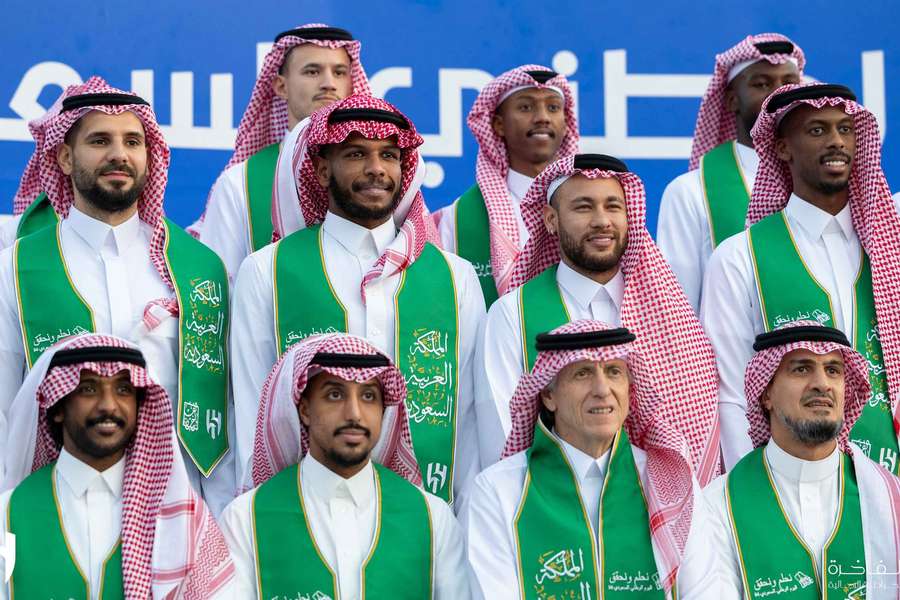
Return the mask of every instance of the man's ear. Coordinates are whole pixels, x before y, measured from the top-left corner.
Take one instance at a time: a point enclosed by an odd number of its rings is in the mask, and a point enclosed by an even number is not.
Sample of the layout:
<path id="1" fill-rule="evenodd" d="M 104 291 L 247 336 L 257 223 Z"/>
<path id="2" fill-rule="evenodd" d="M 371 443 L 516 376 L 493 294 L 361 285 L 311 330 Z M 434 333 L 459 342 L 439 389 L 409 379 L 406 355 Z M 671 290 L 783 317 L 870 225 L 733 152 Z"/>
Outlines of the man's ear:
<path id="1" fill-rule="evenodd" d="M 556 412 L 557 406 L 551 392 L 548 387 L 540 391 L 540 396 L 543 406 L 550 412 Z"/>
<path id="2" fill-rule="evenodd" d="M 303 395 L 301 395 L 297 411 L 301 422 L 304 426 L 308 428 L 310 423 L 309 408 L 309 401 L 307 397 Z"/>
<path id="3" fill-rule="evenodd" d="M 770 397 L 770 387 L 767 387 L 764 391 L 761 399 L 763 407 L 771 413 L 773 404 Z"/>
<path id="4" fill-rule="evenodd" d="M 784 138 L 782 137 L 776 137 L 775 140 L 774 149 L 777 157 L 781 160 L 789 164 L 791 163 L 792 159 L 792 155 Z"/>
<path id="5" fill-rule="evenodd" d="M 329 161 L 324 156 L 316 156 L 314 159 L 315 170 L 318 181 L 321 186 L 326 189 L 328 188 L 331 174 L 330 165 Z"/>
<path id="6" fill-rule="evenodd" d="M 544 205 L 542 215 L 544 224 L 546 229 L 551 235 L 558 236 L 559 233 L 558 212 L 555 208 L 549 204 Z"/>
<path id="7" fill-rule="evenodd" d="M 503 118 L 500 114 L 496 113 L 492 116 L 491 126 L 493 130 L 497 136 L 501 138 L 505 138 L 505 135 L 503 122 Z"/>
<path id="8" fill-rule="evenodd" d="M 272 81 L 271 85 L 274 93 L 279 97 L 287 101 L 287 85 L 286 78 L 282 75 L 278 74 Z"/>
<path id="9" fill-rule="evenodd" d="M 72 149 L 68 144 L 64 143 L 59 146 L 57 153 L 57 161 L 60 168 L 66 176 L 71 175 L 73 171 Z"/>
<path id="10" fill-rule="evenodd" d="M 739 113 L 739 101 L 738 96 L 734 88 L 734 81 L 732 81 L 732 85 L 727 86 L 725 90 L 725 105 L 728 111 L 735 114 Z"/>

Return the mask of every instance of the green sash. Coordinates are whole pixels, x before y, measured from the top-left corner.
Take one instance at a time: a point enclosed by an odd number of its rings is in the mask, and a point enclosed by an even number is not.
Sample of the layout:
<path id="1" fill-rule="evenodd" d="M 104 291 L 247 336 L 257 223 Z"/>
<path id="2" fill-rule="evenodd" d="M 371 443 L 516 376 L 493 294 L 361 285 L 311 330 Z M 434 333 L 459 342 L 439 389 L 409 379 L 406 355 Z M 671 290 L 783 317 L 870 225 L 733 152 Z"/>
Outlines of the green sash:
<path id="1" fill-rule="evenodd" d="M 177 424 L 179 439 L 200 471 L 207 477 L 228 450 L 227 421 L 228 371 L 226 348 L 229 303 L 227 278 L 221 261 L 214 252 L 167 219 L 164 223 L 164 255 L 167 268 L 173 280 L 179 307 L 179 382 Z M 14 255 L 20 322 L 27 361 L 29 369 L 43 352 L 57 341 L 70 335 L 97 331 L 92 311 L 72 281 L 60 245 L 58 226 L 43 228 L 17 241 Z"/>
<path id="2" fill-rule="evenodd" d="M 753 225 L 747 233 L 754 266 L 763 320 L 767 332 L 785 323 L 803 319 L 813 319 L 825 325 L 834 326 L 833 311 L 830 296 L 809 271 L 798 251 L 784 213 L 778 212 Z M 869 260 L 863 250 L 854 293 L 854 310 L 853 347 L 868 360 L 872 394 L 852 432 L 852 439 L 871 459 L 876 460 L 893 473 L 898 473 L 898 440 L 894 431 L 881 345 L 877 335 L 877 324 Z"/>
<path id="3" fill-rule="evenodd" d="M 528 470 L 522 495 L 514 523 L 519 566 L 520 598 L 527 599 L 646 599 L 667 597 L 660 581 L 652 547 L 648 511 L 630 443 L 624 429 L 620 430 L 612 446 L 611 455 L 600 498 L 599 527 L 602 543 L 597 542 L 579 491 L 577 479 L 562 447 L 553 434 L 538 419 L 532 446 L 527 452 Z M 598 593 L 598 582 L 603 585 Z"/>
<path id="4" fill-rule="evenodd" d="M 306 515 L 299 466 L 294 465 L 284 469 L 256 490 L 252 504 L 254 544 L 259 598 L 314 598 L 318 600 L 339 599 L 337 576 L 319 550 Z M 376 522 L 372 545 L 361 569 L 361 598 L 381 599 L 390 598 L 417 600 L 432 597 L 432 570 L 433 540 L 429 507 L 422 492 L 385 467 L 373 462 L 377 503 Z"/>
<path id="5" fill-rule="evenodd" d="M 280 144 L 276 143 L 265 147 L 249 157 L 245 163 L 245 195 L 247 207 L 250 249 L 254 252 L 272 242 L 273 225 L 272 220 L 272 199 L 274 180 Z"/>
<path id="6" fill-rule="evenodd" d="M 852 459 L 841 452 L 840 477 L 840 505 L 835 528 L 824 548 L 821 563 L 825 568 L 825 574 L 818 574 L 813 555 L 785 514 L 762 447 L 756 449 L 739 461 L 727 476 L 726 497 L 732 530 L 738 548 L 745 596 L 751 600 L 768 597 L 817 600 L 824 598 L 829 600 L 864 599 L 866 587 L 865 551 L 859 494 Z"/>
<path id="7" fill-rule="evenodd" d="M 91 598 L 90 582 L 71 553 L 58 504 L 54 462 L 34 472 L 17 486 L 10 497 L 7 512 L 8 530 L 16 536 L 16 562 L 10 584 L 11 598 L 46 600 L 54 599 L 87 600 Z M 99 597 L 103 600 L 118 600 L 124 598 L 121 545 L 118 541 L 104 563 Z"/>
<path id="8" fill-rule="evenodd" d="M 29 234 L 49 226 L 54 225 L 59 221 L 58 217 L 46 194 L 42 191 L 22 214 L 17 227 L 16 240 Z"/>
<path id="9" fill-rule="evenodd" d="M 458 394 L 459 343 L 455 286 L 451 269 L 442 253 L 431 244 L 426 244 L 422 253 L 403 273 L 395 299 L 395 362 L 405 377 L 408 389 L 407 407 L 413 443 L 426 488 L 447 501 L 452 501 Z M 274 270 L 275 332 L 279 356 L 293 344 L 313 334 L 348 330 L 346 312 L 334 291 L 325 268 L 321 242 L 321 225 L 300 230 L 279 241 L 275 249 Z"/>
<path id="10" fill-rule="evenodd" d="M 570 321 L 570 316 L 561 295 L 556 276 L 558 265 L 553 265 L 523 285 L 519 289 L 519 300 L 520 330 L 522 334 L 524 371 L 529 373 L 533 367 L 537 356 L 536 339 L 537 334 L 548 332 Z"/>
<path id="11" fill-rule="evenodd" d="M 474 184 L 456 201 L 454 213 L 456 229 L 456 244 L 457 254 L 470 262 L 473 266 L 479 279 L 487 308 L 499 297 L 491 266 L 490 235 L 489 221 L 484 198 L 478 185 Z"/>
<path id="12" fill-rule="evenodd" d="M 737 158 L 736 142 L 732 140 L 719 145 L 702 156 L 700 163 L 700 176 L 709 223 L 713 249 L 728 237 L 745 230 L 745 220 L 750 198 L 749 190 Z"/>

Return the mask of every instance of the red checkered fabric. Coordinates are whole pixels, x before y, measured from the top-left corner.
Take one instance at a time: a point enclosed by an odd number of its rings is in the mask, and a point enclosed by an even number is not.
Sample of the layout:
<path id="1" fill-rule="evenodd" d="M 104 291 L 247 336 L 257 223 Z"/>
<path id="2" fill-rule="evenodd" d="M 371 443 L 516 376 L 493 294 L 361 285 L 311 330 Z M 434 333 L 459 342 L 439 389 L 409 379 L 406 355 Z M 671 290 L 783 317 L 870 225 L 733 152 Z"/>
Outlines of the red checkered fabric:
<path id="1" fill-rule="evenodd" d="M 752 132 L 754 143 L 760 162 L 747 214 L 747 227 L 785 207 L 793 191 L 790 167 L 776 156 L 775 145 L 777 124 L 786 113 L 802 103 L 818 108 L 829 106 L 841 108 L 853 118 L 856 136 L 856 152 L 852 162 L 849 184 L 849 202 L 853 224 L 871 264 L 873 292 L 877 318 L 877 329 L 883 352 L 895 430 L 900 433 L 900 413 L 897 400 L 900 394 L 900 280 L 900 219 L 896 212 L 889 187 L 881 167 L 882 145 L 875 116 L 859 103 L 836 97 L 797 101 L 771 114 L 765 109 L 773 97 L 785 91 L 822 84 L 815 83 L 783 86 L 767 98 Z"/>
<path id="2" fill-rule="evenodd" d="M 26 379 L 10 410 L 11 414 L 37 415 L 37 433 L 31 470 L 36 470 L 57 459 L 60 451 L 50 432 L 47 413 L 54 405 L 77 388 L 82 370 L 89 370 L 106 378 L 128 370 L 133 386 L 146 389 L 146 396 L 139 406 L 135 436 L 126 450 L 121 534 L 124 592 L 126 598 L 170 597 L 206 599 L 232 580 L 234 568 L 222 534 L 207 507 L 191 487 L 174 437 L 172 404 L 164 389 L 153 381 L 144 368 L 125 362 L 91 362 L 47 368 L 58 350 L 101 346 L 138 349 L 125 340 L 107 335 L 85 334 L 67 338 L 44 353 Z M 27 473 L 7 473 L 6 478 L 24 479 Z"/>
<path id="3" fill-rule="evenodd" d="M 540 394 L 566 365 L 583 360 L 600 361 L 625 359 L 632 377 L 628 414 L 624 424 L 631 443 L 647 452 L 647 475 L 650 485 L 645 488 L 653 541 L 664 564 L 659 565 L 661 578 L 668 591 L 673 587 L 690 529 L 693 505 L 692 462 L 690 447 L 683 436 L 666 421 L 666 402 L 655 392 L 653 377 L 643 356 L 630 343 L 613 346 L 560 351 L 544 351 L 539 353 L 531 372 L 522 375 L 510 403 L 512 427 L 502 454 L 504 458 L 528 449 L 533 443 L 534 430 L 542 404 Z M 555 334 L 592 332 L 610 329 L 609 325 L 598 321 L 578 320 L 554 329 Z"/>
<path id="4" fill-rule="evenodd" d="M 398 234 L 372 268 L 364 277 L 361 284 L 361 294 L 365 299 L 365 286 L 370 282 L 389 277 L 408 267 L 421 253 L 427 241 L 439 245 L 439 236 L 427 210 L 420 188 L 424 174 L 424 168 L 417 149 L 423 142 L 412 122 L 395 107 L 383 100 L 371 96 L 353 95 L 314 112 L 294 149 L 292 162 L 299 200 L 300 219 L 305 227 L 322 222 L 328 209 L 328 192 L 319 182 L 315 170 L 315 160 L 322 146 L 341 143 L 353 133 L 358 133 L 368 139 L 380 139 L 395 138 L 402 152 L 401 161 L 402 174 L 400 184 L 402 199 L 394 214 L 394 220 L 399 229 Z M 328 118 L 332 111 L 357 108 L 379 109 L 399 114 L 410 123 L 409 129 L 401 129 L 393 124 L 377 121 L 346 121 L 329 125 Z M 296 211 L 296 206 L 289 205 L 280 198 L 276 187 L 273 209 L 274 241 L 293 232 L 285 225 L 286 211 Z"/>
<path id="5" fill-rule="evenodd" d="M 361 383 L 377 377 L 382 386 L 385 407 L 380 438 L 372 453 L 372 459 L 385 466 L 417 486 L 421 486 L 421 477 L 413 449 L 405 402 L 407 390 L 404 378 L 396 366 L 368 368 L 350 368 L 324 367 L 313 363 L 316 353 L 331 353 L 387 356 L 363 338 L 343 333 L 335 333 L 309 337 L 289 348 L 274 366 L 263 385 L 257 419 L 252 462 L 252 486 L 259 486 L 286 467 L 297 463 L 308 452 L 309 444 L 308 430 L 299 419 L 297 411 L 301 396 L 311 378 L 320 372 L 325 371 L 344 380 Z"/>
<path id="6" fill-rule="evenodd" d="M 152 108 L 142 104 L 129 105 L 91 106 L 51 115 L 43 122 L 44 138 L 39 160 L 40 190 L 46 192 L 55 211 L 62 219 L 67 216 L 74 200 L 74 192 L 70 177 L 63 172 L 57 163 L 57 150 L 71 127 L 88 112 L 97 111 L 112 115 L 117 115 L 129 111 L 135 114 L 143 124 L 148 158 L 146 183 L 142 194 L 138 201 L 138 213 L 141 220 L 150 225 L 154 229 L 150 244 L 150 259 L 163 281 L 174 291 L 174 286 L 167 267 L 164 253 L 165 235 L 163 224 L 163 203 L 170 159 L 170 151 L 163 137 Z M 66 92 L 67 96 L 98 93 L 134 94 L 117 89 L 111 86 L 100 77 L 94 76 L 82 85 L 69 87 Z"/>
<path id="7" fill-rule="evenodd" d="M 739 63 L 752 60 L 757 61 L 765 60 L 772 64 L 783 64 L 792 58 L 796 60 L 801 75 L 805 65 L 805 57 L 801 48 L 795 44 L 792 54 L 763 54 L 753 45 L 760 42 L 783 41 L 794 43 L 785 36 L 775 33 L 765 33 L 749 36 L 733 47 L 716 56 L 714 73 L 702 100 L 695 128 L 689 166 L 691 170 L 698 168 L 700 159 L 706 153 L 717 145 L 736 138 L 736 129 L 735 116 L 726 106 L 725 96 L 730 69 Z"/>
<path id="8" fill-rule="evenodd" d="M 28 123 L 29 130 L 35 141 L 35 149 L 27 164 L 22 176 L 19 187 L 13 199 L 13 213 L 17 215 L 22 214 L 25 210 L 41 192 L 40 164 L 45 138 L 45 130 L 47 122 L 59 115 L 63 100 L 69 96 L 78 94 L 83 85 L 97 85 L 103 81 L 94 76 L 84 84 L 68 86 L 44 115 Z"/>
<path id="9" fill-rule="evenodd" d="M 510 281 L 510 289 L 515 289 L 560 260 L 558 237 L 548 232 L 543 222 L 542 211 L 547 202 L 547 189 L 554 180 L 577 173 L 590 179 L 616 177 L 625 192 L 628 224 L 627 247 L 619 265 L 626 283 L 620 314 L 622 324 L 637 335 L 636 346 L 656 379 L 655 389 L 664 400 L 667 420 L 685 436 L 691 448 L 692 464 L 702 486 L 719 473 L 719 430 L 717 414 L 718 380 L 714 351 L 673 272 L 655 244 L 645 224 L 646 208 L 644 187 L 640 178 L 632 172 L 618 173 L 596 169 L 580 170 L 574 168 L 574 156 L 558 160 L 549 166 L 536 178 L 522 204 L 523 217 L 531 237 L 516 262 Z"/>
<path id="10" fill-rule="evenodd" d="M 747 415 L 750 425 L 749 433 L 754 447 L 762 446 L 769 441 L 771 434 L 769 418 L 765 415 L 762 399 L 764 392 L 771 382 L 785 355 L 797 349 L 804 349 L 819 355 L 824 355 L 837 350 L 841 352 L 845 366 L 844 424 L 839 435 L 838 441 L 842 450 L 849 454 L 850 432 L 865 406 L 870 394 L 870 387 L 867 362 L 864 357 L 851 348 L 832 342 L 819 342 L 801 341 L 765 349 L 755 354 L 749 362 L 745 371 L 745 392 L 747 400 Z M 799 326 L 822 326 L 817 321 L 795 321 L 777 328 L 782 329 Z"/>
<path id="11" fill-rule="evenodd" d="M 348 41 L 308 39 L 291 35 L 282 38 L 275 43 L 266 56 L 238 128 L 234 152 L 228 163 L 228 167 L 244 161 L 259 150 L 272 144 L 281 142 L 288 130 L 288 103 L 274 93 L 273 85 L 286 56 L 294 47 L 304 44 L 312 44 L 322 47 L 334 49 L 343 48 L 349 54 L 353 94 L 371 94 L 368 80 L 360 59 L 361 43 L 356 40 Z M 328 27 L 320 22 L 298 26 L 298 29 Z"/>
<path id="12" fill-rule="evenodd" d="M 492 121 L 504 95 L 510 90 L 523 86 L 545 89 L 557 88 L 563 90 L 566 124 L 566 133 L 558 152 L 558 156 L 567 156 L 578 151 L 579 133 L 572 92 L 565 75 L 557 75 L 543 84 L 537 82 L 527 71 L 551 71 L 546 66 L 530 64 L 517 67 L 504 73 L 492 81 L 481 90 L 467 117 L 468 126 L 479 145 L 476 163 L 476 180 L 484 198 L 489 220 L 492 271 L 500 294 L 505 292 L 514 261 L 519 251 L 519 231 L 514 207 L 510 198 L 506 182 L 509 169 L 508 156 L 505 141 L 493 130 Z"/>

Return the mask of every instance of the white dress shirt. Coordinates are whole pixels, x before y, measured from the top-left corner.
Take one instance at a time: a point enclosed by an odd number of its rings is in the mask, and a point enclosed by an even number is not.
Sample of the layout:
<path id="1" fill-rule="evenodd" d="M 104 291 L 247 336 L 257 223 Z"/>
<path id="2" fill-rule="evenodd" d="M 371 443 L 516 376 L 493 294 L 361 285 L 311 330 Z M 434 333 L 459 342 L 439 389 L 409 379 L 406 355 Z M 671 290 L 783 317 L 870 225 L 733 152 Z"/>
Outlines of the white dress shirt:
<path id="1" fill-rule="evenodd" d="M 218 254 L 225 264 L 229 279 L 233 281 L 244 258 L 251 253 L 250 242 L 250 229 L 248 215 L 246 188 L 246 161 L 225 168 L 211 189 L 204 219 L 199 229 L 199 239 Z"/>
<path id="2" fill-rule="evenodd" d="M 277 359 L 274 325 L 273 268 L 275 245 L 270 245 L 248 256 L 242 265 L 235 284 L 233 325 L 231 334 L 232 378 L 235 397 L 239 483 L 248 480 L 259 398 L 265 380 Z M 366 303 L 361 298 L 360 285 L 365 275 L 396 236 L 393 219 L 371 230 L 329 212 L 323 223 L 323 251 L 326 270 L 335 292 L 346 311 L 350 333 L 364 338 L 393 358 L 396 320 L 394 299 L 401 278 L 399 274 L 369 284 L 366 289 Z M 478 328 L 485 312 L 482 292 L 473 268 L 466 260 L 444 252 L 454 277 L 459 315 L 459 382 L 454 495 L 458 498 L 465 483 L 480 470 L 477 434 L 473 404 L 473 362 Z"/>
<path id="3" fill-rule="evenodd" d="M 306 519 L 322 557 L 336 574 L 341 600 L 355 600 L 360 598 L 360 569 L 369 552 L 375 530 L 376 506 L 373 468 L 370 462 L 358 474 L 346 479 L 331 471 L 307 454 L 299 465 Z M 435 599 L 464 600 L 470 597 L 466 572 L 462 532 L 447 504 L 436 497 L 422 490 L 429 507 L 433 539 L 433 582 Z M 252 520 L 254 489 L 238 497 L 223 512 L 220 525 L 230 548 L 236 571 L 237 597 L 244 599 L 257 598 L 257 575 Z"/>
<path id="4" fill-rule="evenodd" d="M 721 243 L 710 260 L 704 287 L 700 319 L 715 349 L 720 379 L 719 409 L 721 429 L 721 441 L 725 465 L 728 470 L 752 448 L 749 436 L 744 391 L 744 371 L 753 353 L 752 346 L 756 335 L 765 331 L 746 231 L 742 232 Z M 834 309 L 834 321 L 822 324 L 838 328 L 853 340 L 853 293 L 861 257 L 861 245 L 852 224 L 849 204 L 834 216 L 792 194 L 784 211 L 799 252 L 814 277 L 830 295 Z"/>
<path id="5" fill-rule="evenodd" d="M 104 472 L 99 472 L 74 457 L 63 448 L 60 453 L 54 474 L 63 529 L 74 559 L 83 573 L 89 574 L 91 599 L 98 600 L 105 561 L 120 538 L 122 509 L 122 490 L 125 466 L 125 457 Z M 14 490 L 8 490 L 0 496 L 0 515 L 4 515 L 4 537 L 9 528 L 5 517 L 10 498 Z M 5 600 L 10 597 L 9 584 L 0 586 L 0 599 Z M 17 556 L 17 565 L 27 558 Z M 32 556 L 28 560 L 40 560 L 40 556 Z M 47 575 L 53 577 L 52 567 Z"/>
<path id="6" fill-rule="evenodd" d="M 695 312 L 699 312 L 702 286 L 707 264 L 713 251 L 708 213 L 699 168 L 678 176 L 666 187 L 661 198 L 657 230 L 657 244 L 684 289 L 685 293 Z M 752 189 L 759 163 L 758 156 L 753 148 L 736 143 L 738 163 L 748 190 Z"/>
<path id="7" fill-rule="evenodd" d="M 151 377 L 166 390 L 175 407 L 178 399 L 178 323 L 176 318 L 164 319 L 158 327 L 148 333 L 142 322 L 145 307 L 153 300 L 174 297 L 174 293 L 163 281 L 150 259 L 150 242 L 153 232 L 152 227 L 140 220 L 137 213 L 120 225 L 112 226 L 86 215 L 73 206 L 59 228 L 62 253 L 75 288 L 92 310 L 97 332 L 113 334 L 138 344 L 144 354 Z M 26 365 L 15 285 L 14 246 L 0 251 L 0 452 L 14 450 L 6 448 L 7 432 L 6 413 L 18 390 L 26 371 Z M 208 480 L 202 476 L 187 454 L 183 453 L 188 473 L 195 490 L 201 490 L 211 509 L 217 514 L 235 494 L 233 456 L 230 452 Z"/>
<path id="8" fill-rule="evenodd" d="M 507 186 L 512 207 L 518 224 L 519 240 L 519 250 L 524 247 L 530 235 L 525 225 L 521 211 L 521 203 L 534 179 L 509 168 L 507 178 Z M 443 208 L 439 212 L 441 217 L 438 228 L 443 249 L 456 254 L 456 223 L 455 212 L 459 198 L 451 204 Z"/>
<path id="9" fill-rule="evenodd" d="M 486 467 L 498 461 L 511 426 L 509 403 L 523 371 L 523 346 L 518 289 L 504 295 L 491 306 L 483 327 L 483 340 L 476 357 L 476 381 L 475 404 L 477 413 L 482 466 Z M 625 287 L 624 277 L 620 271 L 606 284 L 601 284 L 575 271 L 561 261 L 556 273 L 563 300 L 571 320 L 594 319 L 615 326 L 620 325 L 620 309 Z"/>
<path id="10" fill-rule="evenodd" d="M 466 535 L 473 598 L 489 600 L 519 599 L 518 561 L 514 522 L 521 499 L 527 468 L 526 452 L 521 452 L 490 466 L 475 478 L 460 516 Z M 719 560 L 708 542 L 710 532 L 708 508 L 702 497 L 698 483 L 694 479 L 694 501 L 691 527 L 677 579 L 678 597 L 687 600 L 700 598 L 721 599 L 714 566 Z M 563 447 L 577 477 L 580 494 L 595 533 L 598 529 L 601 490 L 610 456 L 609 452 L 595 459 L 563 441 Z M 638 471 L 646 485 L 646 453 L 632 446 Z M 600 549 L 604 541 L 597 536 Z"/>
<path id="11" fill-rule="evenodd" d="M 791 456 L 770 439 L 764 451 L 765 458 L 772 472 L 778 496 L 791 523 L 815 557 L 817 570 L 821 578 L 822 568 L 821 561 L 823 549 L 835 526 L 839 504 L 839 474 L 841 455 L 837 448 L 827 458 L 817 461 L 807 461 Z M 739 555 L 734 538 L 725 495 L 726 479 L 724 475 L 711 482 L 703 492 L 712 511 L 712 534 L 706 541 L 723 560 L 719 564 L 723 570 L 721 579 L 728 597 L 743 598 L 743 587 Z"/>

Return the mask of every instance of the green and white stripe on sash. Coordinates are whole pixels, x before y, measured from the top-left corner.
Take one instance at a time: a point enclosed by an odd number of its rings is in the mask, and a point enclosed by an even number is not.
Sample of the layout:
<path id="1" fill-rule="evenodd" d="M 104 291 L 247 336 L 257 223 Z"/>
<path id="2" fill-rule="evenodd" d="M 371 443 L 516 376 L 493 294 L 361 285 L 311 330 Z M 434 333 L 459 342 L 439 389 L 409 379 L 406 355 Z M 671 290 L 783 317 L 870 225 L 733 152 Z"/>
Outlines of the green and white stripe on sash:
<path id="1" fill-rule="evenodd" d="M 484 198 L 479 186 L 475 184 L 460 196 L 455 205 L 454 212 L 457 255 L 469 261 L 473 266 L 479 279 L 487 308 L 498 299 L 498 293 L 492 271 L 490 240 L 490 225 Z"/>
<path id="2" fill-rule="evenodd" d="M 172 278 L 179 307 L 179 371 L 177 432 L 183 446 L 201 472 L 207 477 L 228 451 L 227 424 L 228 370 L 226 349 L 229 305 L 227 280 L 223 264 L 216 254 L 166 218 L 164 222 L 164 255 L 168 271 Z M 44 351 L 58 341 L 68 336 L 97 331 L 91 308 L 80 294 L 70 276 L 61 247 L 59 222 L 56 227 L 44 227 L 16 241 L 14 257 L 19 315 L 27 364 L 29 369 Z"/>
<path id="3" fill-rule="evenodd" d="M 745 221 L 750 198 L 749 188 L 746 182 L 737 157 L 736 141 L 732 140 L 719 144 L 700 158 L 700 178 L 710 229 L 712 248 L 714 248 L 727 238 L 745 229 Z"/>
<path id="4" fill-rule="evenodd" d="M 412 439 L 426 489 L 448 502 L 452 501 L 458 399 L 459 337 L 458 311 L 454 279 L 450 266 L 440 250 L 427 243 L 421 254 L 401 275 L 401 281 L 394 299 L 395 315 L 395 362 L 406 379 L 408 394 L 406 402 Z M 325 267 L 320 225 L 299 230 L 279 241 L 275 248 L 273 289 L 276 339 L 279 357 L 292 345 L 310 335 L 348 330 L 347 315 L 334 290 Z"/>
<path id="5" fill-rule="evenodd" d="M 314 598 L 318 600 L 338 600 L 340 596 L 337 576 L 321 553 L 306 514 L 299 464 L 284 469 L 256 490 L 252 503 L 252 519 L 258 598 Z M 360 571 L 360 597 L 375 600 L 385 598 L 418 600 L 432 597 L 433 583 L 433 537 L 430 510 L 422 492 L 385 467 L 372 462 L 376 493 L 376 521 L 372 544 Z"/>
<path id="6" fill-rule="evenodd" d="M 770 331 L 783 324 L 798 320 L 815 320 L 824 325 L 834 326 L 834 311 L 830 296 L 823 286 L 816 281 L 797 248 L 785 214 L 781 211 L 769 216 L 755 224 L 748 231 L 748 243 L 754 268 L 760 307 L 766 331 Z M 871 458 L 897 475 L 900 464 L 898 457 L 898 441 L 894 430 L 882 350 L 878 335 L 870 263 L 863 250 L 854 289 L 854 302 L 853 347 L 867 359 L 872 394 L 851 433 L 852 440 Z"/>
<path id="7" fill-rule="evenodd" d="M 246 161 L 244 167 L 245 195 L 247 206 L 249 242 L 251 253 L 271 243 L 273 230 L 272 213 L 272 199 L 275 174 L 280 145 L 276 143 L 265 147 L 253 154 Z"/>
<path id="8" fill-rule="evenodd" d="M 11 494 L 7 510 L 7 529 L 16 536 L 15 564 L 10 584 L 10 599 L 44 599 L 91 600 L 90 580 L 85 575 L 74 556 L 66 534 L 59 505 L 54 462 L 36 471 L 20 483 Z M 117 541 L 104 563 L 98 597 L 102 600 L 118 600 L 124 598 L 121 544 Z"/>
<path id="9" fill-rule="evenodd" d="M 840 473 L 840 495 L 837 521 L 820 557 L 824 572 L 819 574 L 813 553 L 797 532 L 785 512 L 764 453 L 764 447 L 759 447 L 743 458 L 726 477 L 726 498 L 730 522 L 738 551 L 745 596 L 750 599 L 776 598 L 828 600 L 864 599 L 866 595 L 866 564 L 859 494 L 852 459 L 841 452 Z"/>
<path id="10" fill-rule="evenodd" d="M 580 494 L 578 480 L 561 444 L 539 419 L 535 429 L 534 442 L 527 452 L 528 468 L 522 495 L 513 524 L 518 558 L 520 596 L 521 600 L 579 599 L 666 599 L 653 553 L 647 505 L 627 433 L 621 428 L 611 448 L 611 456 L 601 492 L 598 528 L 601 536 L 599 544 Z"/>
<path id="11" fill-rule="evenodd" d="M 56 224 L 59 219 L 45 192 L 41 192 L 22 214 L 17 227 L 16 236 L 16 240 L 36 231 Z"/>
<path id="12" fill-rule="evenodd" d="M 522 335 L 523 366 L 524 372 L 530 372 L 537 357 L 536 336 L 541 333 L 545 333 L 567 323 L 571 320 L 561 294 L 557 279 L 557 265 L 553 265 L 520 287 L 518 294 L 521 337 Z"/>

